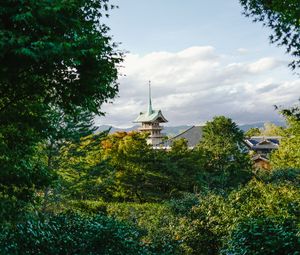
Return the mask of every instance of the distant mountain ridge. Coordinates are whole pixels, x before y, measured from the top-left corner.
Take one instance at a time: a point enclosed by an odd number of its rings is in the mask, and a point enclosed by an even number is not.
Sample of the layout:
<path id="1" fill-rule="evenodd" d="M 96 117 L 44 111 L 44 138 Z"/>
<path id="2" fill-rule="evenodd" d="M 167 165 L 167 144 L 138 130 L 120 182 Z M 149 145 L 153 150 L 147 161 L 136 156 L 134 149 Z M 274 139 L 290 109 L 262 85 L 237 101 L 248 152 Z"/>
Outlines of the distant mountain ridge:
<path id="1" fill-rule="evenodd" d="M 263 128 L 265 123 L 269 122 L 274 124 L 278 126 L 286 127 L 286 123 L 283 121 L 268 121 L 264 122 L 260 122 L 249 124 L 238 125 L 241 130 L 246 131 L 250 129 L 251 128 Z"/>
<path id="2" fill-rule="evenodd" d="M 163 133 L 170 137 L 172 137 L 183 132 L 193 126 L 191 125 L 180 125 L 178 126 L 164 126 Z M 127 132 L 131 131 L 136 130 L 138 129 L 139 125 L 135 125 L 131 127 L 127 128 L 122 128 L 106 125 L 101 125 L 97 127 L 96 133 L 101 132 L 107 130 L 111 127 L 110 133 L 121 132 Z M 239 128 L 244 131 L 246 131 L 251 128 L 262 128 L 266 122 L 258 122 L 256 123 L 239 125 Z M 273 123 L 276 125 L 281 126 L 285 126 L 285 122 L 275 121 L 271 123 Z"/>

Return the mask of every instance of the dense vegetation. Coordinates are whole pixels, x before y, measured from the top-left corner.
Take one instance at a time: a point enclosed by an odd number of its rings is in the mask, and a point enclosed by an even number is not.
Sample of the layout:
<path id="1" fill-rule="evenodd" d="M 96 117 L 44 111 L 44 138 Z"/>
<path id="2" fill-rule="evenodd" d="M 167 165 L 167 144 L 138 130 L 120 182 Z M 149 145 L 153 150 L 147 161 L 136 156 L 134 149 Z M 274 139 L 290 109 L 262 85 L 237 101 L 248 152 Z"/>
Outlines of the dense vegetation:
<path id="1" fill-rule="evenodd" d="M 272 171 L 260 170 L 253 171 L 250 160 L 243 147 L 243 134 L 230 119 L 221 116 L 215 118 L 204 127 L 204 138 L 194 150 L 188 149 L 185 139 L 174 143 L 170 151 L 153 149 L 146 142 L 146 135 L 134 132 L 109 134 L 106 132 L 82 137 L 76 142 L 65 143 L 56 155 L 51 155 L 56 176 L 51 184 L 44 190 L 36 190 L 34 202 L 22 211 L 14 211 L 14 217 L 6 217 L 9 206 L 2 211 L 2 229 L 0 239 L 0 250 L 5 254 L 18 254 L 25 249 L 31 254 L 261 254 L 262 250 L 269 254 L 296 254 L 299 247 L 300 172 L 298 162 L 290 160 L 289 168 L 284 168 L 287 156 L 275 156 L 286 152 L 286 147 L 294 144 L 287 134 L 298 127 L 299 123 L 289 115 L 289 126 L 284 131 L 286 135 L 281 148 L 272 155 L 274 167 Z M 46 147 L 41 147 L 40 153 L 45 153 Z"/>
<path id="2" fill-rule="evenodd" d="M 193 149 L 189 149 L 185 140 L 174 141 L 171 150 L 153 149 L 146 143 L 147 136 L 136 132 L 110 134 L 106 132 L 95 134 L 93 128 L 93 114 L 101 114 L 100 107 L 102 103 L 113 98 L 118 91 L 117 78 L 117 68 L 123 57 L 107 34 L 108 29 L 103 23 L 103 16 L 111 7 L 107 0 L 41 1 L 8 0 L 1 3 L 0 20 L 0 230 L 0 254 L 194 254 L 299 254 L 300 163 L 299 108 L 286 109 L 281 113 L 287 118 L 288 128 L 276 130 L 283 136 L 281 147 L 271 157 L 272 171 L 254 170 L 243 142 L 244 135 L 233 121 L 223 116 L 219 116 L 208 122 L 203 131 L 203 140 Z"/>

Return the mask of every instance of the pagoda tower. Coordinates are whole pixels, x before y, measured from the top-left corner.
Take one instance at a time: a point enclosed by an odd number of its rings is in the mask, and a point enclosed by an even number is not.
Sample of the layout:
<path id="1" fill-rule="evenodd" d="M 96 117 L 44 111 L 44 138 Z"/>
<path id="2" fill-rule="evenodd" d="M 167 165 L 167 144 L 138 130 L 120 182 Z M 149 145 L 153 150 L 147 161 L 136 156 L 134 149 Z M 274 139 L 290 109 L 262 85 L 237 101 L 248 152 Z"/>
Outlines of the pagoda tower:
<path id="1" fill-rule="evenodd" d="M 156 146 L 162 143 L 163 136 L 160 131 L 164 128 L 159 124 L 162 123 L 168 122 L 161 112 L 161 110 L 153 110 L 152 106 L 151 95 L 151 85 L 149 80 L 149 95 L 148 110 L 145 112 L 141 112 L 139 116 L 135 119 L 134 123 L 141 123 L 141 128 L 140 126 L 139 131 L 144 132 L 148 132 L 149 136 L 146 143 Z"/>

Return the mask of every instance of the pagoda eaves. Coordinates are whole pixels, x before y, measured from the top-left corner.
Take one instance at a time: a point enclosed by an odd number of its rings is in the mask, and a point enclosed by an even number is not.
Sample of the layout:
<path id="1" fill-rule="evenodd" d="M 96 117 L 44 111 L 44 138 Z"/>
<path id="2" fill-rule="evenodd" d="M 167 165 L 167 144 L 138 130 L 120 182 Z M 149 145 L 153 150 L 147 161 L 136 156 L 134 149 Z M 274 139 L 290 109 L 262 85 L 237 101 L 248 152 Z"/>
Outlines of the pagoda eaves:
<path id="1" fill-rule="evenodd" d="M 152 113 L 147 112 L 141 113 L 140 114 L 135 120 L 134 122 L 136 123 L 151 122 L 158 122 L 163 123 L 168 122 L 166 118 L 163 115 L 161 111 L 162 110 L 152 110 Z"/>

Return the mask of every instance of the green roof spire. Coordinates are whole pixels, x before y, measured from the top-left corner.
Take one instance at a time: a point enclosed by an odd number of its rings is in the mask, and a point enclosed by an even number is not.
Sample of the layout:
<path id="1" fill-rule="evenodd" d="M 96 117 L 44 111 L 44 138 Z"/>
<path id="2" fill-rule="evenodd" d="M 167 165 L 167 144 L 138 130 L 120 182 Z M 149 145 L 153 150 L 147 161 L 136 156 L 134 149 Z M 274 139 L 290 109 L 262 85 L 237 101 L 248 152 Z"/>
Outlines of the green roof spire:
<path id="1" fill-rule="evenodd" d="M 149 81 L 149 98 L 148 111 L 148 115 L 151 115 L 153 112 L 152 106 L 151 95 L 151 81 Z"/>
<path id="2" fill-rule="evenodd" d="M 149 97 L 148 110 L 144 112 L 141 112 L 138 117 L 133 121 L 136 123 L 150 123 L 155 121 L 160 123 L 163 122 L 168 122 L 162 114 L 161 110 L 153 110 L 152 106 L 151 95 L 151 81 L 149 81 Z"/>

